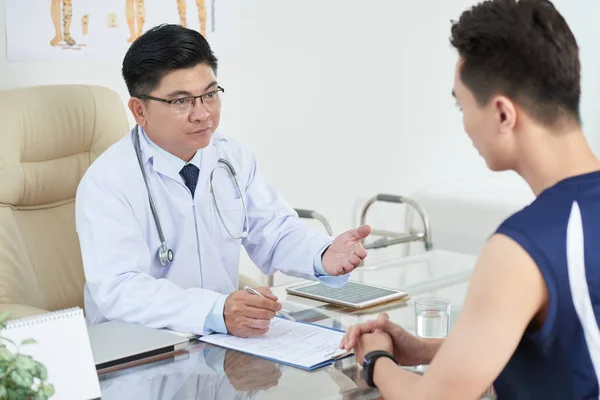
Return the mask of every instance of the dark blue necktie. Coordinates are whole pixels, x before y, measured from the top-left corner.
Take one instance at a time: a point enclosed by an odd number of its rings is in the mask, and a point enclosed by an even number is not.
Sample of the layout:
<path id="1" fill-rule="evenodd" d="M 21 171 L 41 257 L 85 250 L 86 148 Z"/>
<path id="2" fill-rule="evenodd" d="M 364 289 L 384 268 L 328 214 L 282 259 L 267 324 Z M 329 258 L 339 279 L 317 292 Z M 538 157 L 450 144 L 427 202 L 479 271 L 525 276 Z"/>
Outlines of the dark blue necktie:
<path id="1" fill-rule="evenodd" d="M 191 192 L 193 198 L 197 184 L 199 172 L 199 168 L 192 164 L 187 164 L 181 169 L 180 173 L 186 185 Z"/>

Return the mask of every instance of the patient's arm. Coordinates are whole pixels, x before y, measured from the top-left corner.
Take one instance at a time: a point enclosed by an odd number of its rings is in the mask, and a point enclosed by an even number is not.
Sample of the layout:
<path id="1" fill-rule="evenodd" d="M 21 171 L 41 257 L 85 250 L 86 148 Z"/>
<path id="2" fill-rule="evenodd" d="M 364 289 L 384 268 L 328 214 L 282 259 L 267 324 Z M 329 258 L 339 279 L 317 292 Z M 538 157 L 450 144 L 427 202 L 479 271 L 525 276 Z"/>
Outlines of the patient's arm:
<path id="1" fill-rule="evenodd" d="M 374 369 L 374 381 L 386 399 L 477 399 L 493 382 L 505 366 L 519 343 L 525 330 L 535 316 L 545 307 L 548 296 L 544 280 L 541 273 L 532 259 L 515 241 L 503 235 L 495 235 L 483 251 L 473 274 L 463 309 L 448 337 L 441 345 L 424 376 L 419 377 L 398 367 L 390 359 L 379 359 Z M 431 349 L 435 348 L 435 342 L 430 342 Z"/>

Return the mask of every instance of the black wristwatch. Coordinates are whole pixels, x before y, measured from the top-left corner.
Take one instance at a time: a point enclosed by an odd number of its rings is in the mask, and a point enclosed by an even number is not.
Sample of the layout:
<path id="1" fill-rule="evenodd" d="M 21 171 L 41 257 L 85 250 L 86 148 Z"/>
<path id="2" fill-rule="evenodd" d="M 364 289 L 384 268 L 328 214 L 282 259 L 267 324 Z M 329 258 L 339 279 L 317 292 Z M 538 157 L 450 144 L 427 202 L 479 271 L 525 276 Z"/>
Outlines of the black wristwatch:
<path id="1" fill-rule="evenodd" d="M 375 363 L 379 357 L 386 357 L 391 359 L 392 361 L 396 362 L 392 354 L 385 351 L 378 350 L 367 353 L 364 358 L 362 376 L 366 383 L 371 387 L 376 388 L 376 386 L 373 379 Z"/>

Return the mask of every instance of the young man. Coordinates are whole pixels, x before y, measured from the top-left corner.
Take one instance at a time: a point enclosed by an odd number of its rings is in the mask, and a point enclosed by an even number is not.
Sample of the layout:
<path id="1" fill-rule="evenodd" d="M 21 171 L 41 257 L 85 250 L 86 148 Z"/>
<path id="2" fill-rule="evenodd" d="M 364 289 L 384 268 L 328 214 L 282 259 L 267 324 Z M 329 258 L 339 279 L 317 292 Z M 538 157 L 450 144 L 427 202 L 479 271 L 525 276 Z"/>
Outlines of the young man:
<path id="1" fill-rule="evenodd" d="M 342 286 L 367 253 L 359 242 L 370 233 L 368 225 L 348 231 L 333 239 L 306 229 L 291 206 L 262 178 L 253 155 L 241 145 L 218 131 L 224 89 L 216 82 L 217 60 L 205 39 L 198 32 L 176 25 L 163 25 L 151 29 L 134 41 L 124 58 L 122 72 L 130 94 L 129 108 L 137 124 L 131 132 L 104 152 L 87 170 L 78 188 L 76 200 L 76 219 L 86 280 L 84 295 L 86 318 L 90 324 L 116 320 L 198 334 L 217 332 L 246 337 L 264 334 L 281 305 L 266 287 L 260 289 L 262 296 L 238 289 L 239 259 L 242 245 L 256 265 L 267 275 L 277 271 L 309 279 L 319 279 L 327 284 Z"/>
<path id="2" fill-rule="evenodd" d="M 382 313 L 377 320 L 351 327 L 342 341 L 341 347 L 355 348 L 359 362 L 364 363 L 366 379 L 378 387 L 386 399 L 476 399 L 493 383 L 499 399 L 597 399 L 600 370 L 600 333 L 597 320 L 600 316 L 600 164 L 588 146 L 581 128 L 579 111 L 580 91 L 580 65 L 576 40 L 563 18 L 548 0 L 492 0 L 480 4 L 465 12 L 453 26 L 451 42 L 459 54 L 453 93 L 463 114 L 464 128 L 491 170 L 514 170 L 525 179 L 537 197 L 532 204 L 507 219 L 497 230 L 481 254 L 474 271 L 464 306 L 454 327 L 445 340 L 419 340 L 391 322 Z M 396 365 L 431 364 L 423 376 L 414 375 Z M 371 353 L 380 350 L 391 354 Z"/>

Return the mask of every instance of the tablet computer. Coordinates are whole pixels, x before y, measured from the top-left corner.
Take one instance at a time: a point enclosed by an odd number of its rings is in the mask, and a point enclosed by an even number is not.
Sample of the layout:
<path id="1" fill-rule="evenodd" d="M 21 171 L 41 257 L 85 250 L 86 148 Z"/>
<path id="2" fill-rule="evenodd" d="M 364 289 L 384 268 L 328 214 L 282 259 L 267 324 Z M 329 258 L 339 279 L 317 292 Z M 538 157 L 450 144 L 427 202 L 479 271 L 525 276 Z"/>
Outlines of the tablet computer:
<path id="1" fill-rule="evenodd" d="M 356 309 L 360 309 L 369 307 L 383 303 L 401 299 L 407 296 L 407 293 L 402 291 L 353 281 L 349 281 L 344 286 L 337 288 L 330 287 L 320 282 L 314 282 L 293 286 L 285 289 L 290 294 L 299 296 Z"/>

